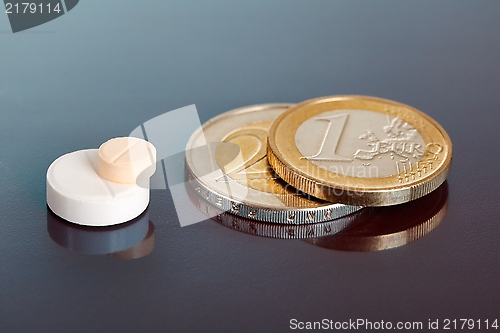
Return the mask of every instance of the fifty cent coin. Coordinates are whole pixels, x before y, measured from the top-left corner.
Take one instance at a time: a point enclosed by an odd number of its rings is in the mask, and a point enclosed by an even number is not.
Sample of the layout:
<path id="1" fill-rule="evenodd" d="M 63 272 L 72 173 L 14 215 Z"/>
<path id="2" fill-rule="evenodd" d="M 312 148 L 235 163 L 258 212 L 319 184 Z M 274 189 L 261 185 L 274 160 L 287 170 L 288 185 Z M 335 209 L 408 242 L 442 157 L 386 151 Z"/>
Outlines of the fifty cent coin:
<path id="1" fill-rule="evenodd" d="M 305 101 L 289 109 L 275 120 L 269 132 L 268 159 L 277 174 L 285 181 L 300 190 L 313 196 L 329 201 L 353 205 L 374 206 L 385 206 L 403 203 L 419 198 L 431 192 L 444 182 L 449 172 L 452 154 L 451 142 L 445 130 L 434 120 L 425 114 L 409 106 L 397 102 L 373 97 L 359 96 L 332 96 Z"/>
<path id="2" fill-rule="evenodd" d="M 322 222 L 348 215 L 361 207 L 328 202 L 311 197 L 297 190 L 276 176 L 267 159 L 267 141 L 268 131 L 274 119 L 284 112 L 291 104 L 265 104 L 236 109 L 222 114 L 210 120 L 194 133 L 187 144 L 186 155 L 186 171 L 191 184 L 201 197 L 223 211 L 253 220 L 275 223 L 290 224 L 308 224 Z"/>

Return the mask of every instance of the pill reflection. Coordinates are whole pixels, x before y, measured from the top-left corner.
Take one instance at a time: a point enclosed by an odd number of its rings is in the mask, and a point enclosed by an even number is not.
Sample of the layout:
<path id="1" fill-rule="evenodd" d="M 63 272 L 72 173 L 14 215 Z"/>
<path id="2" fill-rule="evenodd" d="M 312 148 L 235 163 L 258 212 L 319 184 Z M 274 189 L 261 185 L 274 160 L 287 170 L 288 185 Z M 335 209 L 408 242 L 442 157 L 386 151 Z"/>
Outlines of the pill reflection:
<path id="1" fill-rule="evenodd" d="M 125 260 L 137 259 L 146 256 L 152 252 L 154 248 L 155 242 L 155 232 L 154 234 L 155 229 L 153 223 L 149 221 L 149 227 L 148 232 L 145 238 L 138 244 L 128 249 L 108 254 L 110 256 L 114 258 Z"/>
<path id="2" fill-rule="evenodd" d="M 365 213 L 354 222 L 336 235 L 323 237 L 303 239 L 304 241 L 317 246 L 330 249 L 346 251 L 375 251 L 400 247 L 425 236 L 435 229 L 441 222 L 446 214 L 448 202 L 448 185 L 446 181 L 438 189 L 423 197 L 407 203 L 386 207 L 365 208 Z"/>
<path id="3" fill-rule="evenodd" d="M 147 209 L 135 219 L 119 225 L 104 227 L 83 226 L 68 222 L 56 215 L 47 207 L 47 228 L 49 235 L 54 242 L 67 249 L 73 251 L 86 254 L 100 255 L 117 254 L 112 257 L 123 259 L 132 259 L 147 255 L 153 250 L 154 244 L 154 226 L 149 220 L 149 211 Z"/>

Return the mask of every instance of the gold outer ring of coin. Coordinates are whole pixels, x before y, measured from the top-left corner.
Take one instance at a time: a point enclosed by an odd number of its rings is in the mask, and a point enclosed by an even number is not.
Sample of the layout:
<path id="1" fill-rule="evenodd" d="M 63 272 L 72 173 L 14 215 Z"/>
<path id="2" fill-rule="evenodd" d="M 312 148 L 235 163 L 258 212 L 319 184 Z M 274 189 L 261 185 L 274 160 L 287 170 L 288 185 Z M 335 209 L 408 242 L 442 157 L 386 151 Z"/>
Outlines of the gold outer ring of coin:
<path id="1" fill-rule="evenodd" d="M 259 161 L 264 161 L 268 170 L 272 171 L 266 160 L 267 133 L 271 122 L 293 104 L 259 104 L 240 108 L 228 111 L 213 118 L 203 124 L 201 128 L 194 132 L 187 144 L 186 151 L 186 175 L 190 184 L 204 200 L 219 208 L 232 214 L 258 221 L 285 224 L 310 224 L 332 220 L 353 213 L 362 207 L 328 202 L 311 197 L 295 194 L 296 190 L 286 192 L 289 185 L 267 184 L 275 186 L 278 191 L 274 193 L 257 189 L 251 186 L 241 184 L 223 171 L 216 157 L 222 142 L 229 137 L 233 137 L 235 133 L 241 133 L 242 129 L 247 133 L 259 133 L 259 153 L 263 154 Z M 216 143 L 216 152 L 211 152 L 211 143 Z M 282 183 L 282 179 L 277 179 L 272 183 Z M 265 129 L 257 127 L 266 122 Z M 254 160 L 248 162 L 253 165 L 257 165 Z M 249 155 L 256 157 L 257 153 Z M 245 161 L 245 168 L 249 166 Z"/>
<path id="2" fill-rule="evenodd" d="M 420 111 L 407 105 L 386 99 L 364 96 L 346 95 L 348 96 L 332 96 L 313 99 L 295 105 L 279 116 L 273 123 L 269 132 L 268 143 L 268 159 L 275 172 L 285 181 L 300 190 L 323 200 L 361 206 L 388 206 L 407 202 L 421 197 L 433 191 L 445 181 L 451 167 L 452 147 L 451 140 L 443 128 L 432 118 Z M 425 144 L 425 151 L 420 161 L 405 168 L 398 173 L 383 177 L 364 178 L 354 177 L 329 171 L 316 165 L 301 153 L 297 147 L 295 135 L 300 126 L 308 120 L 327 112 L 359 110 L 378 113 L 390 119 L 403 121 L 400 125 L 416 129 Z M 338 137 L 342 135 L 341 130 Z"/>

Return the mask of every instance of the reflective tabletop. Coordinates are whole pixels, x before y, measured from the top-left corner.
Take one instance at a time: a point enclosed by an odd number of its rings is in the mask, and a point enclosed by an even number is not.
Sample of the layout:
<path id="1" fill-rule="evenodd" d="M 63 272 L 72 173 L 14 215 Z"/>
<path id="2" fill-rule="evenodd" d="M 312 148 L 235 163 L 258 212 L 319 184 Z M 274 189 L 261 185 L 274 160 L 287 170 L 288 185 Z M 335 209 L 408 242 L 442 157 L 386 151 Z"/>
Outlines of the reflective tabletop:
<path id="1" fill-rule="evenodd" d="M 440 328 L 469 318 L 482 328 L 500 318 L 500 241 L 498 190 L 500 99 L 500 1 L 493 1 L 354 1 L 135 1 L 80 1 L 70 12 L 35 28 L 13 34 L 6 14 L 0 12 L 0 332 L 283 332 L 315 322 L 336 324 L 352 321 L 422 323 L 424 331 L 436 319 Z M 203 222 L 181 227 L 170 189 L 152 189 L 149 209 L 135 220 L 111 228 L 85 228 L 63 221 L 48 210 L 45 197 L 45 177 L 48 166 L 56 158 L 71 151 L 94 148 L 112 137 L 125 136 L 148 120 L 169 111 L 194 104 L 202 122 L 233 108 L 262 103 L 296 103 L 310 98 L 345 94 L 376 96 L 406 103 L 428 114 L 445 128 L 453 142 L 453 162 L 447 182 L 429 196 L 400 206 L 361 209 L 354 221 L 338 234 L 312 239 L 281 239 L 265 236 L 265 229 L 225 216 L 205 217 L 201 203 L 187 200 L 181 208 Z M 287 229 L 277 233 L 289 235 L 294 232 Z"/>

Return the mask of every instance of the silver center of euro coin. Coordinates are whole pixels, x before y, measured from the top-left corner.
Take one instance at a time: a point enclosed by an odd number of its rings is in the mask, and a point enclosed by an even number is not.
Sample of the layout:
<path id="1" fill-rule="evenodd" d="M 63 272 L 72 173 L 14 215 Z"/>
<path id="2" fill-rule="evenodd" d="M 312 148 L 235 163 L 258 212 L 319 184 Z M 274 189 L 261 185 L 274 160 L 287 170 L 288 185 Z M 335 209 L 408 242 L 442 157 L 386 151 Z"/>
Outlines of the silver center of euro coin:
<path id="1" fill-rule="evenodd" d="M 401 119 L 377 112 L 365 110 L 336 110 L 322 113 L 305 121 L 297 130 L 295 136 L 295 143 L 301 154 L 309 161 L 319 167 L 334 173 L 346 176 L 361 178 L 378 178 L 392 176 L 409 170 L 421 160 L 425 152 L 425 143 L 420 133 L 412 126 Z"/>

